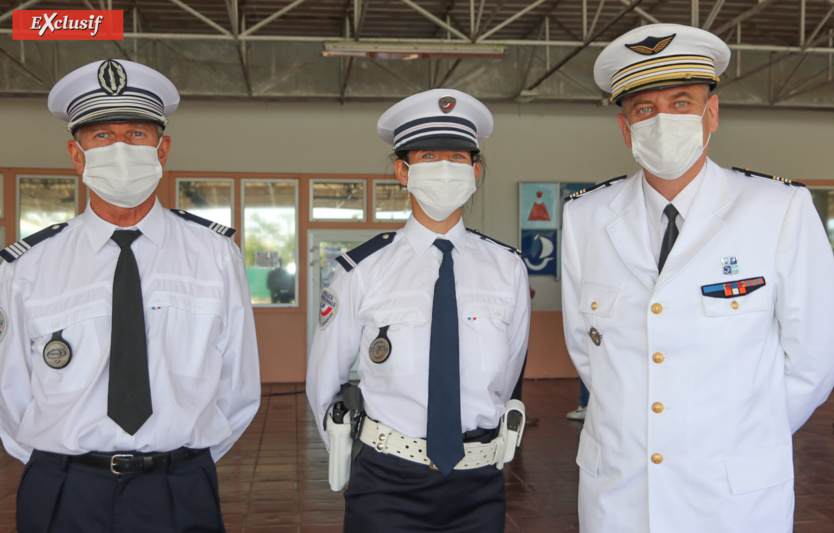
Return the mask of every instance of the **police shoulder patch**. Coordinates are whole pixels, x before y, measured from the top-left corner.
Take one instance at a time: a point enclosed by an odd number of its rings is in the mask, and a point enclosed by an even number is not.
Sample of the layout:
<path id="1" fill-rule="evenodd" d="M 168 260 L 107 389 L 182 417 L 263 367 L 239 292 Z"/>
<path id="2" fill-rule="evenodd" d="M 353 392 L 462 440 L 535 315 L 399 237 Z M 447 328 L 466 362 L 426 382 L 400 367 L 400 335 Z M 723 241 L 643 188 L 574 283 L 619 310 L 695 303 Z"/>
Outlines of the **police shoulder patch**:
<path id="1" fill-rule="evenodd" d="M 188 221 L 196 223 L 206 227 L 218 233 L 227 237 L 232 237 L 236 231 L 236 229 L 208 220 L 183 210 L 175 209 L 169 210 L 176 215 Z"/>
<path id="2" fill-rule="evenodd" d="M 364 243 L 336 258 L 336 259 L 344 268 L 348 272 L 354 268 L 363 260 L 387 246 L 393 242 L 396 232 L 392 231 L 377 235 Z"/>
<path id="3" fill-rule="evenodd" d="M 323 329 L 331 323 L 338 311 L 339 305 L 338 295 L 330 288 L 326 288 L 322 291 L 319 318 L 319 328 Z"/>
<path id="4" fill-rule="evenodd" d="M 510 252 L 520 256 L 521 254 L 520 250 L 516 249 L 516 248 L 496 240 L 483 234 L 478 231 L 473 229 L 467 228 L 467 231 L 480 239 L 498 246 Z"/>
<path id="5" fill-rule="evenodd" d="M 587 188 L 575 192 L 568 196 L 564 198 L 565 201 L 569 201 L 583 196 L 588 193 L 610 186 L 615 183 L 625 179 L 629 176 L 624 175 L 622 176 L 616 177 Z"/>
<path id="6" fill-rule="evenodd" d="M 785 178 L 779 176 L 775 176 L 763 173 L 752 171 L 746 168 L 732 167 L 732 170 L 743 174 L 748 177 L 755 177 L 774 180 L 775 181 L 781 182 L 787 185 L 798 187 L 807 187 L 804 183 L 797 181 Z"/>
<path id="7" fill-rule="evenodd" d="M 0 308 L 0 342 L 3 339 L 7 330 L 8 326 L 6 315 L 2 308 Z"/>
<path id="8" fill-rule="evenodd" d="M 45 240 L 54 236 L 61 232 L 64 228 L 68 226 L 68 223 L 61 223 L 50 226 L 12 244 L 0 252 L 0 256 L 7 262 L 12 263 L 34 246 Z"/>

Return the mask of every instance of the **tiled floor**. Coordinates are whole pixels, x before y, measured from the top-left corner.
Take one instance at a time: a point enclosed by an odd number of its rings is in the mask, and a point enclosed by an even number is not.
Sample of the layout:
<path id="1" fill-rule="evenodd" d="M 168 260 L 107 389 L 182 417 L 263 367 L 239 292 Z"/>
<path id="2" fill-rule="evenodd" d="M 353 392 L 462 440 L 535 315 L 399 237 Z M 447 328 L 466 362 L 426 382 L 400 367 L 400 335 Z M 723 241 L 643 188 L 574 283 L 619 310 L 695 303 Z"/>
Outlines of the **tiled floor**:
<path id="1" fill-rule="evenodd" d="M 343 496 L 330 492 L 327 480 L 327 459 L 308 408 L 302 385 L 264 385 L 265 397 L 258 415 L 243 437 L 218 464 L 222 505 L 229 533 L 330 533 L 341 532 Z M 525 382 L 524 397 L 529 416 L 539 417 L 538 426 L 526 428 L 522 450 L 506 468 L 508 506 L 507 533 L 552 533 L 578 530 L 576 495 L 578 472 L 574 460 L 581 423 L 566 420 L 564 414 L 575 407 L 578 386 L 576 380 L 540 380 Z M 795 436 L 796 494 L 796 533 L 834 533 L 834 436 L 831 431 L 834 420 L 834 399 L 830 399 Z M 0 533 L 14 533 L 15 489 L 23 466 L 0 450 Z"/>

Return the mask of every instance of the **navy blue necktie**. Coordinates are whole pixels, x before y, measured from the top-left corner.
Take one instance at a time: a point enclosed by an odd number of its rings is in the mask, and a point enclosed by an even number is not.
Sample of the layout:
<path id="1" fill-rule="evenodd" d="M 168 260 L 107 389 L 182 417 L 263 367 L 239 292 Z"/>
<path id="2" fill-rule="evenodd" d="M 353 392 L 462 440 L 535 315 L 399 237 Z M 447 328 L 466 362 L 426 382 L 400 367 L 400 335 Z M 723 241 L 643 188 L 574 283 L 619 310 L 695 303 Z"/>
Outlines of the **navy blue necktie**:
<path id="1" fill-rule="evenodd" d="M 137 230 L 116 230 L 111 237 L 119 246 L 121 250 L 117 263 L 114 276 L 112 307 L 111 343 L 108 398 L 108 416 L 129 434 L 133 436 L 152 414 L 143 301 L 138 267 L 131 246 L 132 242 L 142 234 Z"/>
<path id="2" fill-rule="evenodd" d="M 678 212 L 674 206 L 670 203 L 666 207 L 663 212 L 667 216 L 668 224 L 662 240 L 662 244 L 658 264 L 658 272 L 661 272 L 669 254 L 678 236 L 679 232 L 676 223 Z"/>
<path id="3" fill-rule="evenodd" d="M 437 239 L 433 244 L 442 251 L 443 256 L 434 290 L 431 330 L 427 422 L 427 454 L 437 468 L 445 477 L 465 455 L 462 434 L 460 398 L 460 376 L 458 318 L 452 255 L 453 245 L 449 240 Z"/>

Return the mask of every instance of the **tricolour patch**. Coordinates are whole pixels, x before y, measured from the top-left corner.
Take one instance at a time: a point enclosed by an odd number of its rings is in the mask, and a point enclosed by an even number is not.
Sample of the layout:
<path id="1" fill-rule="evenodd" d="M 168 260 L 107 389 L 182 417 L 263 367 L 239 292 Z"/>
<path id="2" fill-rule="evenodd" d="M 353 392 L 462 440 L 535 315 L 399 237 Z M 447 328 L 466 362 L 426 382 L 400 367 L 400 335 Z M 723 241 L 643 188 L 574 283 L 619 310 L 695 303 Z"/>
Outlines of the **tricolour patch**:
<path id="1" fill-rule="evenodd" d="M 669 45 L 676 35 L 677 34 L 673 34 L 665 37 L 649 37 L 638 43 L 624 45 L 629 49 L 643 55 L 654 55 L 664 50 Z"/>
<path id="2" fill-rule="evenodd" d="M 0 341 L 2 341 L 7 330 L 8 326 L 6 315 L 2 308 L 0 308 Z"/>
<path id="3" fill-rule="evenodd" d="M 331 288 L 326 288 L 322 291 L 319 318 L 319 328 L 323 329 L 330 324 L 338 311 L 339 301 L 335 292 Z"/>
<path id="4" fill-rule="evenodd" d="M 701 286 L 703 296 L 715 298 L 732 298 L 750 293 L 766 285 L 764 277 L 757 277 L 737 281 Z"/>

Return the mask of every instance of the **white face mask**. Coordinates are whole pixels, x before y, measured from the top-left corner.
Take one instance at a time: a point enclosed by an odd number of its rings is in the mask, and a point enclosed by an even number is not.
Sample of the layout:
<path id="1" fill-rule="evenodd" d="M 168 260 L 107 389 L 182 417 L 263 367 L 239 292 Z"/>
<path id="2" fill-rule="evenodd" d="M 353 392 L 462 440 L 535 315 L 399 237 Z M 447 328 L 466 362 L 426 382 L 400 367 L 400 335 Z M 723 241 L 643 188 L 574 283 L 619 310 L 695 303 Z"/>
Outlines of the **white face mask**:
<path id="1" fill-rule="evenodd" d="M 84 151 L 78 142 L 77 147 L 85 154 L 85 165 L 82 177 L 85 184 L 107 203 L 124 208 L 136 207 L 151 196 L 162 176 L 162 168 L 157 152 L 159 146 L 131 145 L 121 142 L 116 142 L 110 145 Z"/>
<path id="2" fill-rule="evenodd" d="M 407 189 L 415 198 L 427 216 L 436 221 L 443 221 L 466 202 L 476 190 L 474 166 L 466 163 L 456 163 L 443 160 L 439 161 L 417 163 L 413 165 L 406 164 L 409 170 Z"/>
<path id="3" fill-rule="evenodd" d="M 691 168 L 700 157 L 709 141 L 709 135 L 706 144 L 703 140 L 703 128 L 702 119 L 706 110 L 706 106 L 701 116 L 689 114 L 669 114 L 659 113 L 650 119 L 630 125 L 633 156 L 641 167 L 659 178 L 666 180 L 674 180 Z"/>

